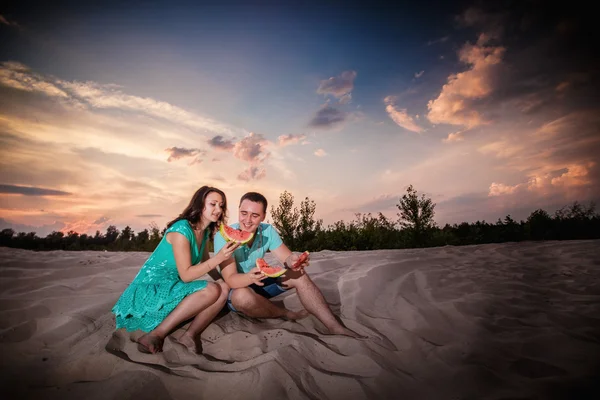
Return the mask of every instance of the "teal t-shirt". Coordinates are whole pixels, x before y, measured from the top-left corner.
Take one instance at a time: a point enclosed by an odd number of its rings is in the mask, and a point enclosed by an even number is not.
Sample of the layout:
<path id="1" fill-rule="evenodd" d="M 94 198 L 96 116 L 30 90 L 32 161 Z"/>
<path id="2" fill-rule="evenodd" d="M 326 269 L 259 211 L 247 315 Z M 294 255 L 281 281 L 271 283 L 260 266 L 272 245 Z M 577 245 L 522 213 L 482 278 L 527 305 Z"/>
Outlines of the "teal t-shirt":
<path id="1" fill-rule="evenodd" d="M 271 224 L 261 223 L 256 231 L 254 240 L 252 246 L 244 245 L 235 250 L 234 255 L 236 262 L 238 273 L 246 273 L 256 267 L 256 260 L 264 257 L 267 251 L 272 251 L 280 247 L 283 243 L 278 233 Z M 215 254 L 221 250 L 226 243 L 220 232 L 216 232 L 214 239 L 214 250 Z M 239 223 L 229 225 L 235 229 L 239 229 Z"/>

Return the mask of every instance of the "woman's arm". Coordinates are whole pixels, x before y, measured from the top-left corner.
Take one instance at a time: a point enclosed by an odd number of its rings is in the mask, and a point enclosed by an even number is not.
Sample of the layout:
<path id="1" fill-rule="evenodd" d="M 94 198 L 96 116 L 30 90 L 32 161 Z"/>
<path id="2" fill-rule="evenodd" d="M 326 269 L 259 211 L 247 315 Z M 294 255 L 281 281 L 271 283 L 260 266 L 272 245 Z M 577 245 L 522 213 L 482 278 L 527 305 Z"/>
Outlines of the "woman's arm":
<path id="1" fill-rule="evenodd" d="M 220 252 L 209 259 L 207 250 L 202 256 L 202 261 L 196 265 L 192 265 L 191 248 L 191 243 L 185 236 L 177 232 L 169 232 L 167 235 L 167 240 L 171 245 L 180 279 L 185 282 L 190 282 L 197 279 L 213 270 L 220 263 L 230 257 L 233 252 L 239 245 L 232 241 L 222 248 Z"/>

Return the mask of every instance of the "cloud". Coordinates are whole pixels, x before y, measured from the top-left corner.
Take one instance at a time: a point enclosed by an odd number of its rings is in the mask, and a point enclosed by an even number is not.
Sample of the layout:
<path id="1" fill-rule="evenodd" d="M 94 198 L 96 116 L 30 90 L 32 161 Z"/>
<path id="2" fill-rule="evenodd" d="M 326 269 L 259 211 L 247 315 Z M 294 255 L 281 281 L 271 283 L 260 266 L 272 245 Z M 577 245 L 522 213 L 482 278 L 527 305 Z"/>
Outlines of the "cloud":
<path id="1" fill-rule="evenodd" d="M 419 72 L 414 74 L 414 77 L 417 79 L 421 77 L 421 75 L 422 77 L 425 71 L 423 70 Z"/>
<path id="2" fill-rule="evenodd" d="M 18 28 L 21 26 L 16 22 L 8 19 L 7 18 L 0 14 L 0 23 L 8 26 L 12 26 Z"/>
<path id="3" fill-rule="evenodd" d="M 474 28 L 485 30 L 487 38 L 499 39 L 504 33 L 504 22 L 510 19 L 509 15 L 505 12 L 504 13 L 498 12 L 491 12 L 478 7 L 475 6 L 468 8 L 454 19 L 461 25 L 467 27 L 476 27 Z"/>
<path id="4" fill-rule="evenodd" d="M 427 45 L 430 46 L 434 44 L 441 43 L 445 43 L 449 38 L 449 36 L 445 36 L 437 39 L 432 40 L 427 42 Z"/>
<path id="5" fill-rule="evenodd" d="M 278 138 L 278 144 L 281 148 L 282 147 L 289 145 L 296 144 L 306 139 L 307 136 L 303 134 L 288 134 L 286 135 L 280 135 Z"/>
<path id="6" fill-rule="evenodd" d="M 386 105 L 386 110 L 391 119 L 398 125 L 403 128 L 411 131 L 419 133 L 423 131 L 423 128 L 417 125 L 414 121 L 412 117 L 408 115 L 406 109 L 400 109 L 395 106 L 396 98 L 392 96 L 388 96 L 383 100 Z"/>
<path id="7" fill-rule="evenodd" d="M 250 132 L 246 137 L 234 144 L 233 151 L 234 156 L 239 159 L 251 163 L 261 163 L 269 157 L 269 154 L 265 147 L 269 144 L 269 141 L 264 138 L 263 135 Z"/>
<path id="8" fill-rule="evenodd" d="M 136 215 L 136 217 L 143 218 L 154 218 L 163 217 L 163 215 L 159 214 L 139 214 L 141 215 Z"/>
<path id="9" fill-rule="evenodd" d="M 570 86 L 572 84 L 568 81 L 563 81 L 556 86 L 555 90 L 558 92 L 563 92 L 567 90 Z"/>
<path id="10" fill-rule="evenodd" d="M 321 81 L 317 90 L 317 94 L 330 95 L 338 99 L 340 103 L 344 104 L 349 102 L 351 98 L 351 93 L 354 87 L 354 80 L 356 79 L 357 75 L 356 71 L 344 71 L 340 76 L 334 77 Z"/>
<path id="11" fill-rule="evenodd" d="M 342 111 L 325 104 L 324 106 L 319 109 L 309 124 L 310 127 L 319 128 L 325 128 L 323 129 L 331 128 L 340 124 L 346 119 L 347 115 Z"/>
<path id="12" fill-rule="evenodd" d="M 314 152 L 315 155 L 319 157 L 323 157 L 327 155 L 326 151 L 323 149 L 320 148 L 318 149 Z"/>
<path id="13" fill-rule="evenodd" d="M 267 148 L 271 143 L 262 135 L 251 132 L 233 146 L 233 155 L 238 159 L 246 162 L 250 164 L 243 172 L 238 175 L 238 180 L 246 181 L 263 179 L 266 175 L 266 171 L 264 167 L 264 163 L 271 155 Z"/>
<path id="14" fill-rule="evenodd" d="M 449 133 L 447 137 L 448 138 L 443 139 L 443 141 L 447 143 L 452 142 L 454 142 L 463 141 L 464 139 L 463 131 L 456 131 L 458 132 Z"/>
<path id="15" fill-rule="evenodd" d="M 208 118 L 200 116 L 168 103 L 151 98 L 135 96 L 124 93 L 118 86 L 111 84 L 101 84 L 94 82 L 67 81 L 35 73 L 24 65 L 17 62 L 2 62 L 0 66 L 0 85 L 15 89 L 41 93 L 50 96 L 62 99 L 66 105 L 73 107 L 99 109 L 116 109 L 140 113 L 197 129 L 224 134 L 230 134 L 233 130 L 226 125 Z"/>
<path id="16" fill-rule="evenodd" d="M 247 181 L 254 180 L 258 180 L 263 178 L 267 175 L 265 169 L 258 166 L 249 166 L 248 168 L 238 175 L 238 180 Z"/>
<path id="17" fill-rule="evenodd" d="M 110 218 L 103 216 L 94 221 L 93 224 L 98 225 L 103 224 L 110 221 Z"/>
<path id="18" fill-rule="evenodd" d="M 167 161 L 169 162 L 176 161 L 182 159 L 192 157 L 196 157 L 189 163 L 192 165 L 203 161 L 198 157 L 206 155 L 206 151 L 199 149 L 191 149 L 176 147 L 171 147 L 164 150 L 169 154 Z"/>
<path id="19" fill-rule="evenodd" d="M 499 196 L 518 195 L 522 197 L 527 195 L 534 196 L 556 197 L 559 194 L 566 194 L 570 200 L 581 200 L 582 191 L 594 184 L 592 175 L 592 171 L 597 165 L 595 162 L 591 161 L 586 163 L 572 164 L 560 169 L 540 174 L 534 174 L 530 175 L 528 181 L 514 185 L 507 185 L 500 183 L 493 182 L 490 186 L 488 196 Z M 574 196 L 569 196 L 569 193 L 578 193 Z"/>
<path id="20" fill-rule="evenodd" d="M 78 220 L 67 222 L 64 225 L 60 230 L 61 233 L 67 234 L 72 231 L 82 234 L 92 234 L 96 231 L 104 232 L 108 226 L 107 222 L 102 222 L 98 223 L 89 221 L 84 218 Z"/>
<path id="21" fill-rule="evenodd" d="M 476 101 L 489 96 L 493 91 L 498 66 L 501 62 L 505 50 L 502 46 L 486 46 L 487 38 L 482 34 L 475 45 L 469 43 L 465 44 L 459 52 L 459 60 L 471 67 L 467 71 L 450 75 L 439 96 L 435 99 L 428 102 L 428 118 L 431 122 L 436 124 L 440 123 L 464 126 L 468 128 L 473 128 L 488 122 L 484 118 L 475 108 Z"/>
<path id="22" fill-rule="evenodd" d="M 153 214 L 176 215 L 180 210 L 179 198 L 188 198 L 191 186 L 196 186 L 198 181 L 206 181 L 214 171 L 204 168 L 188 168 L 187 164 L 201 162 L 201 158 L 212 159 L 198 146 L 219 133 L 205 136 L 185 120 L 157 118 L 155 111 L 147 112 L 142 107 L 119 109 L 92 106 L 85 98 L 95 98 L 116 90 L 126 94 L 124 89 L 111 85 L 82 85 L 77 94 L 57 78 L 37 73 L 18 63 L 0 63 L 0 171 L 11 171 L 0 182 L 11 187 L 4 187 L 0 196 L 2 216 L 16 224 L 35 226 L 53 226 L 52 230 L 95 228 L 103 223 L 100 218 L 105 215 L 117 215 L 116 225 L 128 224 L 135 229 L 143 228 L 146 220 L 133 217 L 139 214 Z M 71 195 L 59 195 L 48 190 L 63 191 Z M 16 195 L 24 190 L 29 190 L 32 195 Z M 42 192 L 18 187 L 34 188 L 47 190 Z M 234 180 L 237 172 L 227 171 Z M 53 224 L 61 220 L 60 226 Z"/>
<path id="23" fill-rule="evenodd" d="M 495 181 L 490 188 L 490 196 L 496 196 L 518 194 L 522 196 L 537 197 L 542 196 L 575 200 L 593 199 L 600 196 L 600 170 L 597 160 L 597 155 L 600 151 L 600 136 L 597 131 L 600 124 L 600 110 L 590 110 L 570 113 L 557 119 L 542 124 L 539 128 L 517 134 L 509 132 L 504 137 L 479 147 L 479 152 L 503 160 L 506 169 L 524 172 L 525 180 L 515 185 L 508 185 Z"/>
<path id="24" fill-rule="evenodd" d="M 214 175 L 209 178 L 210 179 L 211 179 L 215 181 L 222 182 L 226 182 L 226 179 L 223 177 L 218 175 Z"/>
<path id="25" fill-rule="evenodd" d="M 218 135 L 207 141 L 209 145 L 214 148 L 218 150 L 228 151 L 233 149 L 234 147 L 234 142 L 231 140 L 224 140 L 223 136 L 219 135 Z"/>
<path id="26" fill-rule="evenodd" d="M 15 89 L 31 92 L 39 92 L 51 97 L 68 98 L 69 94 L 53 82 L 53 79 L 33 72 L 27 67 L 21 63 L 8 61 L 0 64 L 0 85 L 6 86 Z"/>
<path id="27" fill-rule="evenodd" d="M 11 194 L 17 194 L 29 196 L 68 196 L 72 194 L 64 191 L 35 187 L 31 187 L 12 185 L 0 184 L 0 193 Z"/>
<path id="28" fill-rule="evenodd" d="M 506 194 L 511 194 L 516 192 L 518 188 L 522 186 L 522 184 L 519 184 L 512 186 L 505 185 L 501 183 L 497 183 L 493 182 L 490 186 L 489 191 L 489 196 L 498 196 Z"/>

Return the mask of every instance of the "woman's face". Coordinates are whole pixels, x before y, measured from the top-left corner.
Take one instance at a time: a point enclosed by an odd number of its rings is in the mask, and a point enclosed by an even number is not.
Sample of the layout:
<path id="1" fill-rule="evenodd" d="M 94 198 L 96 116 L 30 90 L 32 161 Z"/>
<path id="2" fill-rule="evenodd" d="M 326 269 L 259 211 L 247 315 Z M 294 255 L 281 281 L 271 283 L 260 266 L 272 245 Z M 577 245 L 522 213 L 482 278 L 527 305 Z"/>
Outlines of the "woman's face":
<path id="1" fill-rule="evenodd" d="M 219 193 L 215 192 L 210 192 L 206 197 L 205 201 L 205 205 L 204 209 L 202 213 L 202 217 L 206 220 L 212 222 L 217 222 L 221 216 L 225 211 L 223 208 L 224 206 L 224 199 Z"/>

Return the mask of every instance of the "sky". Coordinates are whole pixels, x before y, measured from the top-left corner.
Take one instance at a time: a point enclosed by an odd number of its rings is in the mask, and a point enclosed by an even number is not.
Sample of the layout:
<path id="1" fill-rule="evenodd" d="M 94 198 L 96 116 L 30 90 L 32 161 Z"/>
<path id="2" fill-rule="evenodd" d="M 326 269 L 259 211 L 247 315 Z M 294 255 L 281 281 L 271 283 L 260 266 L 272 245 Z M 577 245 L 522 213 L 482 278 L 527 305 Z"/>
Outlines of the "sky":
<path id="1" fill-rule="evenodd" d="M 155 224 L 162 227 L 179 214 L 199 187 L 211 184 L 227 194 L 229 222 L 236 222 L 239 197 L 247 191 L 260 191 L 276 206 L 283 191 L 292 193 L 297 207 L 307 197 L 316 202 L 316 216 L 327 224 L 355 219 L 356 213 L 381 213 L 396 221 L 398 201 L 409 185 L 434 200 L 437 225 L 512 217 L 519 221 L 541 207 L 550 213 L 575 201 L 586 203 L 600 200 L 600 61 L 592 40 L 596 20 L 577 1 L 552 5 L 545 1 L 495 1 L 331 2 L 173 1 L 35 2 L 24 0 L 0 7 L 0 227 L 46 235 L 53 231 L 88 233 L 129 226 L 137 232 Z"/>

